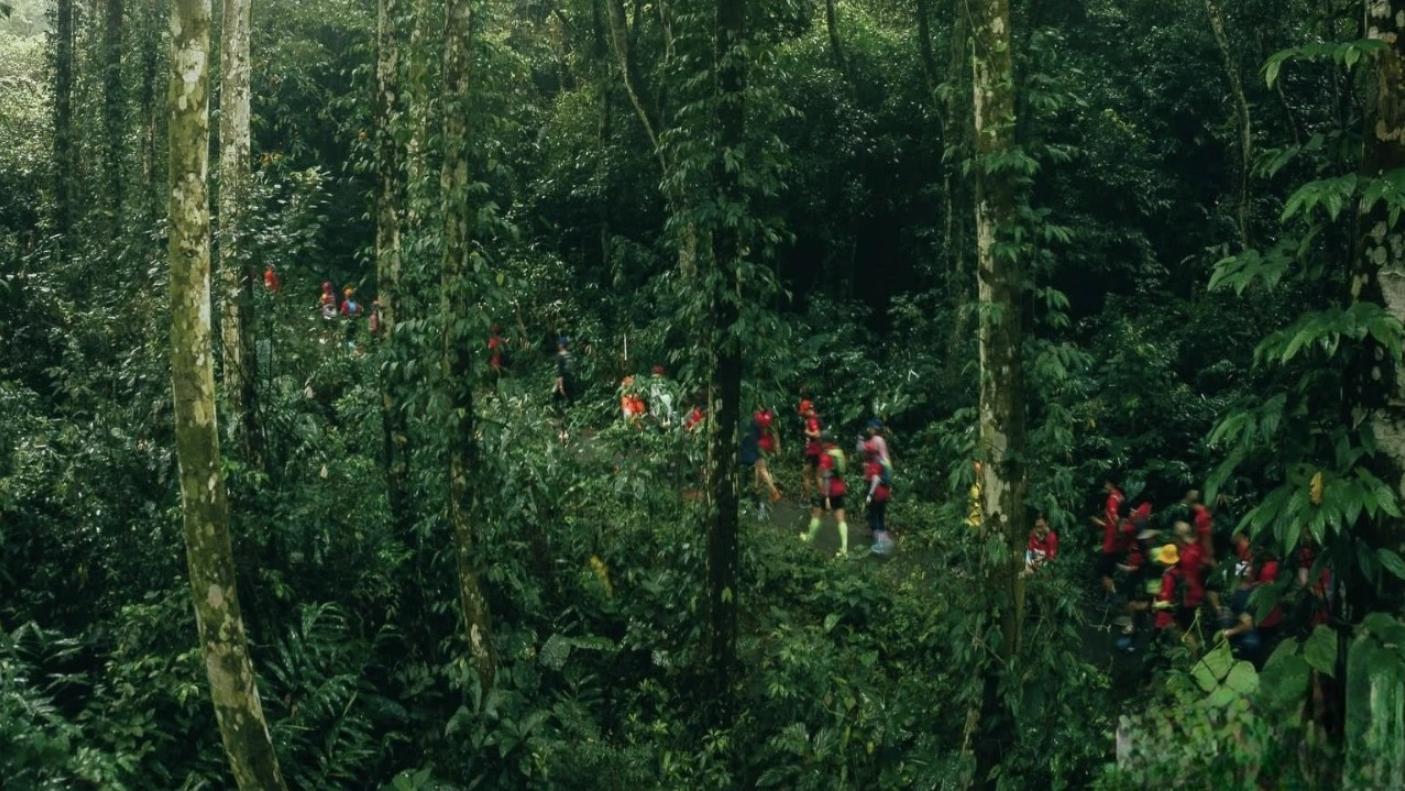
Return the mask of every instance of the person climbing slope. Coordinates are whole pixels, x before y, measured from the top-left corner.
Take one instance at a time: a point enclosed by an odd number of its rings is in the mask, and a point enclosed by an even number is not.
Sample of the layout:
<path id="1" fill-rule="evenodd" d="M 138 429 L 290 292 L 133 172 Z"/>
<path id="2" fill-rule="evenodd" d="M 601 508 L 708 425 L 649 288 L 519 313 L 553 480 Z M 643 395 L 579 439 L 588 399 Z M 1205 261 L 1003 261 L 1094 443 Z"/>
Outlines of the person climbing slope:
<path id="1" fill-rule="evenodd" d="M 1058 546 L 1058 535 L 1050 528 L 1045 514 L 1039 513 L 1036 518 L 1032 529 L 1028 537 L 1026 555 L 1026 572 L 1031 573 L 1057 558 Z"/>
<path id="2" fill-rule="evenodd" d="M 265 289 L 270 293 L 275 294 L 281 292 L 281 279 L 272 263 L 266 265 L 263 275 L 263 281 Z"/>
<path id="3" fill-rule="evenodd" d="M 324 281 L 322 285 L 322 293 L 319 299 L 319 305 L 322 318 L 329 321 L 333 320 L 337 317 L 338 311 L 338 306 L 332 281 Z"/>
<path id="4" fill-rule="evenodd" d="M 822 524 L 823 514 L 834 513 L 840 540 L 840 548 L 836 554 L 837 557 L 846 557 L 848 553 L 848 528 L 845 515 L 845 458 L 842 450 L 836 445 L 833 435 L 828 432 L 822 432 L 819 439 L 819 454 L 816 466 L 818 473 L 818 490 L 813 502 L 809 530 L 800 537 L 807 542 L 812 542 Z"/>
<path id="5" fill-rule="evenodd" d="M 886 510 L 891 497 L 891 467 L 884 456 L 880 445 L 871 437 L 862 444 L 865 456 L 864 476 L 868 487 L 865 500 L 867 521 L 874 540 L 871 550 L 876 555 L 885 556 L 892 553 L 894 545 L 892 538 L 886 526 Z"/>

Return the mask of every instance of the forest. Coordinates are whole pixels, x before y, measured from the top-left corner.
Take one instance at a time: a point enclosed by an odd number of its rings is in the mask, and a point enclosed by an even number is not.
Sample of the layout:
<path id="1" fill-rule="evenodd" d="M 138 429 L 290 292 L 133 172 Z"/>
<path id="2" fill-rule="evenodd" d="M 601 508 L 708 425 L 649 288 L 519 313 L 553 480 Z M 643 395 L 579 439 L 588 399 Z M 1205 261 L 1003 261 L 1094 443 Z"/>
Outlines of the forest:
<path id="1" fill-rule="evenodd" d="M 1390 789 L 1405 780 L 1405 0 L 0 0 L 0 787 L 38 789 Z"/>

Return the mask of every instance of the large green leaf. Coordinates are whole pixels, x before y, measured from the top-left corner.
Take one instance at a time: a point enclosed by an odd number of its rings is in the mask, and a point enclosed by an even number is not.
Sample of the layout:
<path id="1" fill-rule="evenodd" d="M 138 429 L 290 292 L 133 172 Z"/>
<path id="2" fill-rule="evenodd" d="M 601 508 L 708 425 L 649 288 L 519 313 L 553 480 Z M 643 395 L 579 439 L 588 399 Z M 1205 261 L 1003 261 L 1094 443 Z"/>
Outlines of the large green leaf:
<path id="1" fill-rule="evenodd" d="M 1296 708 L 1305 699 L 1310 679 L 1310 667 L 1298 653 L 1298 644 L 1292 640 L 1284 640 L 1266 663 L 1259 677 L 1259 689 L 1261 698 L 1271 709 L 1286 713 Z"/>
<path id="2" fill-rule="evenodd" d="M 1303 646 L 1303 656 L 1307 663 L 1315 670 L 1329 676 L 1335 676 L 1338 642 L 1338 637 L 1336 632 L 1326 625 L 1318 625 L 1305 642 Z"/>

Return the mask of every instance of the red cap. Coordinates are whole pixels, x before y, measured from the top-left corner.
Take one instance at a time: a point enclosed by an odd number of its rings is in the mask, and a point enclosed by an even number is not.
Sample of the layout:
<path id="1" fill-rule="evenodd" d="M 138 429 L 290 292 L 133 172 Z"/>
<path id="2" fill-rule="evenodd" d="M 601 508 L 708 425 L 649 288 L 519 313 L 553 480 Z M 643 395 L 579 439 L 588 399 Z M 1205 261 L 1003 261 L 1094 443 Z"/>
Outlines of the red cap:
<path id="1" fill-rule="evenodd" d="M 814 409 L 814 403 L 809 399 L 802 399 L 798 405 L 797 412 L 802 415 L 806 414 Z"/>
<path id="2" fill-rule="evenodd" d="M 1131 517 L 1133 521 L 1143 521 L 1150 518 L 1152 511 L 1152 505 L 1148 502 L 1143 502 L 1132 512 Z"/>
<path id="3" fill-rule="evenodd" d="M 764 429 L 768 428 L 772 425 L 773 419 L 772 413 L 768 410 L 763 409 L 757 411 L 753 417 L 757 425 Z"/>

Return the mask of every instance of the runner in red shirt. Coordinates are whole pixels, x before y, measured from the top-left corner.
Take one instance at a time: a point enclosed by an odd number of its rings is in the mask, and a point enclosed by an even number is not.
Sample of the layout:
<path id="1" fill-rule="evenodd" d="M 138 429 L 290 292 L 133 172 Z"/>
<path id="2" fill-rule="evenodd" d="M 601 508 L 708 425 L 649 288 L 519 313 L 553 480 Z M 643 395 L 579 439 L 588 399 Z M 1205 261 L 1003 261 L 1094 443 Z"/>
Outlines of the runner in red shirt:
<path id="1" fill-rule="evenodd" d="M 1032 572 L 1055 559 L 1058 551 L 1058 536 L 1049 526 L 1044 514 L 1040 513 L 1036 519 L 1027 541 L 1026 564 L 1026 573 Z"/>
<path id="2" fill-rule="evenodd" d="M 281 279 L 274 266 L 271 263 L 266 266 L 263 276 L 264 288 L 271 293 L 276 294 L 281 290 Z"/>
<path id="3" fill-rule="evenodd" d="M 501 376 L 505 368 L 505 341 L 501 335 L 502 329 L 500 325 L 494 324 L 491 328 L 487 344 L 489 355 L 489 368 L 494 375 Z"/>
<path id="4" fill-rule="evenodd" d="M 891 497 L 890 468 L 879 443 L 871 438 L 861 444 L 865 457 L 864 476 L 867 484 L 866 507 L 867 522 L 874 539 L 871 551 L 880 556 L 890 554 L 894 545 L 886 526 L 886 508 Z"/>
<path id="5" fill-rule="evenodd" d="M 1211 512 L 1201 501 L 1201 496 L 1199 490 L 1190 490 L 1183 500 L 1189 510 L 1192 524 L 1195 529 L 1196 536 L 1204 551 L 1206 559 L 1213 563 L 1215 559 L 1215 550 L 1213 536 L 1213 516 Z"/>
<path id="6" fill-rule="evenodd" d="M 803 540 L 812 542 L 822 523 L 824 513 L 832 512 L 835 516 L 840 539 L 840 548 L 836 556 L 845 557 L 848 553 L 848 530 L 844 508 L 847 489 L 844 477 L 845 461 L 843 451 L 839 449 L 830 433 L 825 431 L 820 438 L 820 452 L 816 464 L 818 476 L 818 492 L 813 501 L 809 531 L 800 535 Z"/>
<path id="7" fill-rule="evenodd" d="M 754 465 L 756 485 L 768 488 L 771 502 L 778 502 L 782 496 L 769 469 L 767 460 L 780 452 L 780 441 L 774 430 L 774 413 L 770 410 L 760 406 L 753 414 L 753 429 L 757 434 L 758 458 Z"/>
<path id="8" fill-rule="evenodd" d="M 812 403 L 808 399 L 801 402 L 801 407 L 806 410 L 801 414 L 804 419 L 804 435 L 806 440 L 804 448 L 804 459 L 805 465 L 802 471 L 802 495 L 809 496 L 812 491 L 816 491 L 819 478 L 819 465 L 822 454 L 821 440 L 823 429 L 823 425 Z"/>
<path id="9" fill-rule="evenodd" d="M 1183 522 L 1178 522 L 1173 526 L 1179 552 L 1177 568 L 1184 583 L 1184 590 L 1177 616 L 1182 629 L 1189 629 L 1205 599 L 1206 592 L 1204 578 L 1206 566 L 1204 550 L 1198 542 L 1190 524 Z"/>

